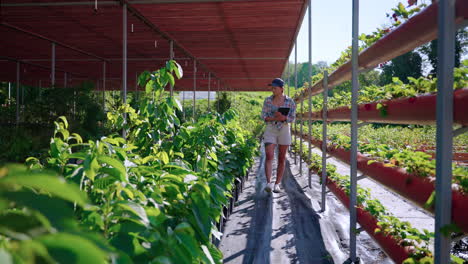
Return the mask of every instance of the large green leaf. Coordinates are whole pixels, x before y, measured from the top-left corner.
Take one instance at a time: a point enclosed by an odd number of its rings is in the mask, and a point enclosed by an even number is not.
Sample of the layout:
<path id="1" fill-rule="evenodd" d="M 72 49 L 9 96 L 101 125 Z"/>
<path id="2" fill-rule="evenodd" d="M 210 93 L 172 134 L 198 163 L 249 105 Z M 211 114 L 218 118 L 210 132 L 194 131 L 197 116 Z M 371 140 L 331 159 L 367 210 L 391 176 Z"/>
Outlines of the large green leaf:
<path id="1" fill-rule="evenodd" d="M 85 193 L 80 190 L 79 187 L 74 184 L 66 182 L 63 178 L 55 175 L 51 172 L 34 172 L 30 171 L 18 172 L 13 173 L 9 173 L 7 177 L 0 178 L 0 186 L 7 184 L 20 185 L 24 187 L 31 188 L 42 191 L 48 193 L 53 196 L 61 198 L 68 201 L 76 203 L 79 205 L 84 206 L 88 201 Z"/>
<path id="2" fill-rule="evenodd" d="M 81 264 L 98 263 L 107 263 L 108 257 L 107 253 L 90 241 L 82 237 L 75 235 L 64 233 L 57 233 L 43 236 L 37 239 L 46 246 L 51 256 L 59 263 Z"/>
<path id="3" fill-rule="evenodd" d="M 0 248 L 0 263 L 5 264 L 13 264 L 13 259 L 11 255 L 3 248 Z"/>
<path id="4" fill-rule="evenodd" d="M 8 210 L 0 214 L 0 230 L 7 230 L 19 233 L 29 233 L 30 231 L 34 231 L 37 233 L 41 227 L 41 222 L 36 218 L 32 215 L 30 211 L 20 210 Z"/>
<path id="5" fill-rule="evenodd" d="M 13 201 L 18 207 L 24 206 L 38 212 L 39 215 L 34 216 L 41 222 L 43 226 L 48 227 L 51 223 L 54 228 L 59 229 L 72 228 L 74 220 L 73 205 L 63 200 L 46 195 L 42 195 L 29 191 L 18 191 L 12 192 L 4 191 L 0 193 L 0 197 L 3 197 L 10 201 Z M 40 214 L 46 217 L 50 221 L 49 225 L 44 219 L 42 219 Z"/>
<path id="6" fill-rule="evenodd" d="M 105 163 L 110 166 L 116 169 L 119 174 L 118 174 L 118 179 L 121 181 L 126 182 L 128 181 L 125 167 L 122 162 L 118 160 L 107 156 L 101 155 L 96 159 L 101 163 Z M 117 175 L 113 175 L 113 176 L 117 176 Z"/>
<path id="7" fill-rule="evenodd" d="M 145 209 L 140 205 L 136 203 L 128 201 L 118 202 L 118 207 L 119 207 L 127 211 L 132 213 L 138 217 L 145 226 L 148 226 L 149 224 L 149 220 L 146 213 Z"/>

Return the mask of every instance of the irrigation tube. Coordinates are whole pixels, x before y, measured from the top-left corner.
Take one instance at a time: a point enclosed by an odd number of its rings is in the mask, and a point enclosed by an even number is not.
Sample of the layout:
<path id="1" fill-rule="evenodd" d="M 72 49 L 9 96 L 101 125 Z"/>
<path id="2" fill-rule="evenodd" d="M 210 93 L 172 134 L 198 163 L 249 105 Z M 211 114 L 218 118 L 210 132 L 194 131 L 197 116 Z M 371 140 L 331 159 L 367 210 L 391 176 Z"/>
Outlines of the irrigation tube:
<path id="1" fill-rule="evenodd" d="M 451 238 L 443 235 L 440 230 L 451 223 L 452 195 L 451 185 L 452 173 L 452 150 L 453 140 L 452 136 L 453 118 L 453 79 L 455 36 L 455 25 L 454 21 L 455 13 L 455 0 L 440 0 L 438 14 L 438 67 L 437 100 L 436 110 L 437 108 L 436 153 L 436 184 L 435 188 L 437 197 L 436 201 L 435 224 L 435 263 L 450 263 Z"/>
<path id="2" fill-rule="evenodd" d="M 358 42 L 359 24 L 358 26 L 359 18 L 359 0 L 353 0 L 352 5 L 352 82 L 352 96 L 351 105 L 352 109 L 351 114 L 351 149 L 350 184 L 350 204 L 349 208 L 350 212 L 350 259 L 354 264 L 357 260 L 356 251 L 356 225 L 357 217 L 356 213 L 357 195 L 357 143 L 358 129 L 357 125 L 358 115 L 357 103 L 359 86 L 358 79 Z"/>

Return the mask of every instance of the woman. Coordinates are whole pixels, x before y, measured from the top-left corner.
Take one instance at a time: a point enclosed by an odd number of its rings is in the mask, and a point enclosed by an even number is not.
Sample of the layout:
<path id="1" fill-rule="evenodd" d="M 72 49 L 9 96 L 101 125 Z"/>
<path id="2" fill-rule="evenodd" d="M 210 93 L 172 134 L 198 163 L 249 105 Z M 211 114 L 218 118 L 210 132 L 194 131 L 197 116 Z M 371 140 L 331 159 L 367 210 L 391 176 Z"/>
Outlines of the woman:
<path id="1" fill-rule="evenodd" d="M 265 99 L 262 111 L 262 118 L 266 123 L 266 127 L 264 135 L 265 153 L 266 151 L 265 172 L 267 183 L 265 190 L 267 192 L 280 192 L 279 186 L 284 172 L 285 166 L 286 155 L 288 147 L 291 143 L 291 138 L 290 125 L 295 119 L 296 106 L 293 100 L 283 94 L 284 81 L 279 78 L 275 78 L 270 85 L 272 88 L 273 95 Z M 279 150 L 277 172 L 276 180 L 274 184 L 271 181 L 272 167 L 272 163 L 274 156 L 274 152 L 276 145 L 279 145 Z M 289 108 L 289 111 L 286 115 L 287 109 L 279 109 L 281 108 Z M 279 110 L 280 110 L 284 113 L 282 114 Z"/>

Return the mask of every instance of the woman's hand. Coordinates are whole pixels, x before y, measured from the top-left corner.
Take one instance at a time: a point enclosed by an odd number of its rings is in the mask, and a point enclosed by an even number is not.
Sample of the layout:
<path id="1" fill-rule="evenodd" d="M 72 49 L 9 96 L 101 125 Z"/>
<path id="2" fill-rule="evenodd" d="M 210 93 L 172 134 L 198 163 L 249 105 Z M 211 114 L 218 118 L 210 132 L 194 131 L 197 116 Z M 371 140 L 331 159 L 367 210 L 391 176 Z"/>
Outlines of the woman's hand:
<path id="1" fill-rule="evenodd" d="M 276 121 L 283 121 L 287 120 L 287 116 L 282 115 L 281 112 L 277 111 L 276 113 L 275 111 L 274 117 Z"/>

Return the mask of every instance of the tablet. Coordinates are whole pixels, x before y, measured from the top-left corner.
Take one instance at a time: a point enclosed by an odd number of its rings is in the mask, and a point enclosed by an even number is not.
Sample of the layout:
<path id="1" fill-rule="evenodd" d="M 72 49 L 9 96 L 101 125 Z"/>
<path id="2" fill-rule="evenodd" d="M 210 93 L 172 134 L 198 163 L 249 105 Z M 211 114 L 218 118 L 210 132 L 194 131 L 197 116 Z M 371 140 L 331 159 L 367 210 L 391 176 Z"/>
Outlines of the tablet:
<path id="1" fill-rule="evenodd" d="M 283 115 L 287 116 L 290 110 L 290 108 L 286 107 L 279 107 L 278 112 L 279 112 Z"/>

